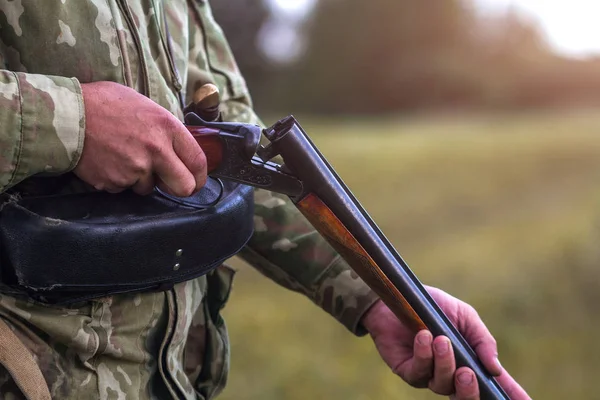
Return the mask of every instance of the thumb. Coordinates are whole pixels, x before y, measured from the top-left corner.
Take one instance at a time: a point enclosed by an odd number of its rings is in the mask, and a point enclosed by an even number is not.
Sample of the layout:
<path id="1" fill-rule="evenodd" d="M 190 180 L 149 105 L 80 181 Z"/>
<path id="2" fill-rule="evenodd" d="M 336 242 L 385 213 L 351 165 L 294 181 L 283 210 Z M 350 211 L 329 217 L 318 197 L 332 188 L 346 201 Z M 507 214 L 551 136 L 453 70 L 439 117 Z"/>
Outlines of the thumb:
<path id="1" fill-rule="evenodd" d="M 498 358 L 497 342 L 496 341 L 474 308 L 466 303 L 461 303 L 458 314 L 460 316 L 458 320 L 459 329 L 467 341 L 476 353 L 484 366 L 493 376 L 501 376 L 503 369 Z"/>

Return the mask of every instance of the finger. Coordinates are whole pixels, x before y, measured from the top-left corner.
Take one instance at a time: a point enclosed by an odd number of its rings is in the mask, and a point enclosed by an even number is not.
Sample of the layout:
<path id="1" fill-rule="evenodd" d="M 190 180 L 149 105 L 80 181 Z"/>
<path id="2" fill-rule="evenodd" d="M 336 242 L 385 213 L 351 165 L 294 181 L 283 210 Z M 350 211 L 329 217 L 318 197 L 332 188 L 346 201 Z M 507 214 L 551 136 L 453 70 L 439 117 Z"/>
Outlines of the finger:
<path id="1" fill-rule="evenodd" d="M 496 378 L 501 387 L 504 389 L 508 396 L 512 400 L 531 400 L 531 398 L 519 384 L 505 371 L 500 377 Z"/>
<path id="2" fill-rule="evenodd" d="M 428 383 L 432 376 L 433 368 L 433 355 L 432 344 L 433 338 L 431 333 L 426 330 L 421 330 L 415 337 L 413 347 L 413 358 L 409 363 L 403 377 L 410 384 L 415 387 L 422 388 L 427 387 Z"/>
<path id="3" fill-rule="evenodd" d="M 207 161 L 206 156 L 199 145 L 188 130 L 182 126 L 182 130 L 175 132 L 173 142 L 173 148 L 176 154 L 193 176 L 195 181 L 195 191 L 200 190 L 205 185 L 207 178 Z"/>
<path id="4" fill-rule="evenodd" d="M 179 197 L 187 197 L 191 195 L 195 192 L 196 185 L 196 181 L 193 175 L 178 157 L 172 152 L 161 153 L 161 156 L 155 159 L 155 170 L 157 177 L 157 186 L 162 190 L 172 195 Z"/>
<path id="5" fill-rule="evenodd" d="M 454 382 L 455 388 L 455 394 L 454 396 L 456 400 L 479 400 L 479 393 L 478 384 L 474 373 L 468 368 L 464 367 L 460 368 L 456 371 Z"/>
<path id="6" fill-rule="evenodd" d="M 140 195 L 147 195 L 153 192 L 155 182 L 153 174 L 148 174 L 143 176 L 132 186 L 132 190 L 136 193 Z"/>
<path id="7" fill-rule="evenodd" d="M 103 190 L 105 191 L 112 194 L 115 194 L 123 192 L 126 188 L 114 186 L 108 186 Z"/>
<path id="8" fill-rule="evenodd" d="M 443 395 L 451 395 L 454 391 L 454 374 L 456 369 L 456 365 L 453 350 L 450 341 L 447 337 L 439 336 L 433 342 L 434 364 L 434 374 L 429 383 L 429 389 L 438 394 Z"/>
<path id="9" fill-rule="evenodd" d="M 118 186 L 118 185 L 110 183 L 99 183 L 92 186 L 97 190 L 100 191 L 104 191 L 113 194 L 119 193 L 127 189 L 127 187 Z"/>
<path id="10" fill-rule="evenodd" d="M 461 319 L 462 331 L 464 336 L 473 348 L 484 366 L 493 376 L 501 376 L 503 369 L 498 359 L 498 351 L 496 341 L 473 307 L 469 306 L 465 304 L 462 310 L 463 317 Z"/>

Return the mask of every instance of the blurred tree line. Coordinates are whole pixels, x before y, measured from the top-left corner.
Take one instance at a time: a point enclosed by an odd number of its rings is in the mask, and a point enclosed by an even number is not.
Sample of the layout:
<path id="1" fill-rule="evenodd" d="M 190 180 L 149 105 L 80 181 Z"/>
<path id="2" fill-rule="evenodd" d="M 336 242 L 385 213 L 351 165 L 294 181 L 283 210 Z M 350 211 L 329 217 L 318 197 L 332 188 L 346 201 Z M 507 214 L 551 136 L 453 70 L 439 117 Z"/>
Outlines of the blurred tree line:
<path id="1" fill-rule="evenodd" d="M 479 14 L 468 0 L 319 0 L 309 20 L 300 27 L 308 42 L 305 53 L 295 63 L 279 64 L 269 59 L 260 49 L 258 38 L 262 29 L 272 16 L 267 3 L 255 0 L 219 0 L 212 3 L 215 16 L 224 29 L 241 69 L 247 79 L 258 112 L 283 113 L 346 114 L 366 114 L 408 112 L 418 110 L 473 109 L 514 110 L 533 108 L 600 105 L 600 60 L 579 60 L 564 58 L 552 52 L 540 30 L 532 20 L 514 12 L 491 16 Z"/>

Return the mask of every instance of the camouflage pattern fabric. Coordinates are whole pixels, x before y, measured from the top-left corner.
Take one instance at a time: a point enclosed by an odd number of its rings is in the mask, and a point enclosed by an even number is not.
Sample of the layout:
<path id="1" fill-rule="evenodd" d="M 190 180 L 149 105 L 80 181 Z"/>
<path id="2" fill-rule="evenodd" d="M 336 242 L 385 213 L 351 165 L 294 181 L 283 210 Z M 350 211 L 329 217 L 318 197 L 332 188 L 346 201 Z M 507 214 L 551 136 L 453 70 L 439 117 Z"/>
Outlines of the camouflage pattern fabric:
<path id="1" fill-rule="evenodd" d="M 182 114 L 178 101 L 179 89 L 188 101 L 194 89 L 206 83 L 213 83 L 219 87 L 222 97 L 221 112 L 225 120 L 262 124 L 253 111 L 246 84 L 235 63 L 222 31 L 214 20 L 207 0 L 11 0 L 0 0 L 0 192 L 35 191 L 41 180 L 50 182 L 56 176 L 66 177 L 78 162 L 84 142 L 85 118 L 81 84 L 104 80 L 117 82 L 134 88 L 181 118 Z M 63 307 L 41 304 L 3 287 L 0 291 L 0 315 L 32 352 L 39 364 L 54 399 L 96 398 L 103 399 L 211 399 L 218 395 L 226 383 L 229 366 L 229 351 L 226 327 L 220 313 L 228 298 L 234 273 L 229 267 L 223 266 L 205 276 L 176 285 L 171 291 L 118 295 Z M 254 267 L 279 284 L 305 295 L 357 335 L 364 334 L 359 320 L 377 298 L 326 243 L 285 197 L 258 190 L 256 194 L 255 235 L 240 255 Z M 7 372 L 0 368 L 0 398 L 17 399 L 23 398 Z M 173 53 L 169 53 L 166 19 L 172 40 Z M 82 190 L 86 187 L 74 180 L 70 190 Z"/>

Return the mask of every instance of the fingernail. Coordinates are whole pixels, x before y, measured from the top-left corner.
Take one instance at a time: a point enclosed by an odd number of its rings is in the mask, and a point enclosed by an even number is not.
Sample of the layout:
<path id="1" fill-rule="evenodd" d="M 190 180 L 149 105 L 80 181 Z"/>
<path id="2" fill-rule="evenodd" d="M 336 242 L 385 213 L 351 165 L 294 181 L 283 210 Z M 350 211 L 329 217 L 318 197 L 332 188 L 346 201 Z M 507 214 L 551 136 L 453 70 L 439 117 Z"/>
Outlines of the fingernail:
<path id="1" fill-rule="evenodd" d="M 431 345 L 432 339 L 431 335 L 427 332 L 419 334 L 417 339 L 418 343 L 424 346 L 428 346 Z"/>
<path id="2" fill-rule="evenodd" d="M 503 368 L 497 356 L 496 355 L 495 361 L 497 365 L 500 370 L 503 370 Z"/>
<path id="3" fill-rule="evenodd" d="M 449 344 L 448 340 L 443 339 L 445 340 L 440 340 L 434 344 L 434 347 L 437 354 L 442 355 L 448 353 L 450 345 Z"/>
<path id="4" fill-rule="evenodd" d="M 469 372 L 463 372 L 458 375 L 458 380 L 461 384 L 466 385 L 471 385 L 473 382 L 473 375 Z"/>

